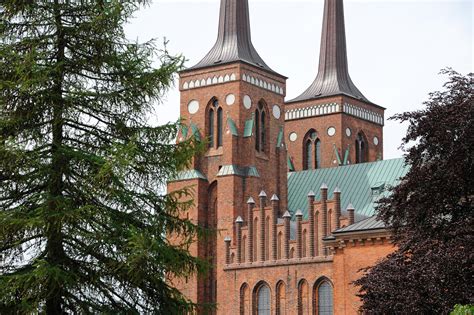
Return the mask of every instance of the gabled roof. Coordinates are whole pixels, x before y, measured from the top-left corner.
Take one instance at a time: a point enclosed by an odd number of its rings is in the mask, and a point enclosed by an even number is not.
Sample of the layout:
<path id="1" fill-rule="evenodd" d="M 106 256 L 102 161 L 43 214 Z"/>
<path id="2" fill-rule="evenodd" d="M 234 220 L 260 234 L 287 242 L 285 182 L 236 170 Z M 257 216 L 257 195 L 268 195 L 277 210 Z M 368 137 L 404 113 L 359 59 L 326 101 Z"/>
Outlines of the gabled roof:
<path id="1" fill-rule="evenodd" d="M 318 73 L 316 78 L 309 88 L 299 96 L 292 100 L 288 101 L 288 103 L 308 100 L 337 95 L 345 95 L 371 103 L 359 90 L 352 81 L 349 74 L 348 67 L 346 41 L 344 15 L 343 0 L 325 0 L 319 62 Z"/>
<path id="2" fill-rule="evenodd" d="M 308 218 L 307 207 L 307 195 L 310 190 L 316 192 L 316 200 L 321 199 L 320 188 L 323 184 L 328 184 L 328 199 L 332 199 L 334 188 L 339 187 L 341 191 L 341 206 L 344 211 L 351 202 L 354 205 L 356 217 L 361 218 L 361 216 L 370 216 L 374 215 L 375 202 L 382 196 L 387 195 L 387 190 L 390 186 L 394 186 L 399 183 L 399 179 L 407 173 L 409 168 L 406 166 L 403 158 L 395 159 L 330 168 L 288 173 L 288 208 L 293 214 L 298 209 L 303 210 L 304 218 Z"/>
<path id="3" fill-rule="evenodd" d="M 240 61 L 249 64 L 276 75 L 281 76 L 270 68 L 259 55 L 253 45 L 251 39 L 251 35 L 249 17 L 249 11 L 248 0 L 221 0 L 220 14 L 219 19 L 218 37 L 216 43 L 202 60 L 194 66 L 185 70 L 185 71 L 203 68 Z"/>

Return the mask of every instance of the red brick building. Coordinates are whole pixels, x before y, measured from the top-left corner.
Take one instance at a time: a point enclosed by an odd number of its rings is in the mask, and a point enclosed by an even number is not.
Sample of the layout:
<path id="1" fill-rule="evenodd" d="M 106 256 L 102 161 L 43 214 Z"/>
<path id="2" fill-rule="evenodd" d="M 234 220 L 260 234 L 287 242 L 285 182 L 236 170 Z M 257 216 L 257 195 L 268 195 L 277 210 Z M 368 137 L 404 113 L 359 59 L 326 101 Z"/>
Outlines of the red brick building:
<path id="1" fill-rule="evenodd" d="M 176 280 L 176 285 L 192 300 L 199 303 L 217 303 L 217 314 L 356 314 L 359 306 L 356 289 L 351 283 L 358 278 L 360 269 L 372 265 L 393 250 L 388 231 L 374 217 L 374 202 L 407 171 L 401 159 L 383 161 L 383 138 L 384 108 L 369 101 L 355 86 L 348 73 L 343 6 L 343 0 L 325 0 L 319 69 L 315 80 L 299 97 L 285 102 L 286 78 L 267 66 L 252 44 L 247 0 L 221 0 L 218 38 L 214 46 L 200 63 L 180 73 L 181 116 L 187 123 L 180 133 L 179 140 L 193 136 L 208 141 L 208 150 L 204 155 L 194 158 L 190 169 L 182 173 L 167 186 L 170 191 L 191 185 L 195 191 L 194 206 L 188 214 L 196 223 L 218 231 L 210 240 L 200 240 L 191 246 L 192 254 L 210 260 L 213 266 L 208 276 Z"/>

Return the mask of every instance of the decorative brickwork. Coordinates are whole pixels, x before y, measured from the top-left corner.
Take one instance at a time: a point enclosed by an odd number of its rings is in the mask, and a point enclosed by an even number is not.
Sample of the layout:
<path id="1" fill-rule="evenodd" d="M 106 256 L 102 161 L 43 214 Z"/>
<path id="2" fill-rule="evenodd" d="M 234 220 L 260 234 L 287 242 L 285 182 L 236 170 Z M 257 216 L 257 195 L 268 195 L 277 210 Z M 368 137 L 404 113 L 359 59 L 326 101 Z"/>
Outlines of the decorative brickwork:
<path id="1" fill-rule="evenodd" d="M 383 158 L 383 140 L 384 108 L 370 102 L 352 83 L 347 68 L 342 0 L 325 0 L 323 36 L 319 73 L 313 84 L 299 98 L 285 103 L 286 78 L 271 70 L 260 57 L 251 43 L 248 0 L 222 0 L 218 40 L 206 57 L 195 66 L 180 73 L 179 85 L 181 94 L 180 111 L 184 124 L 178 136 L 178 142 L 191 137 L 209 143 L 205 154 L 194 157 L 191 165 L 167 185 L 169 191 L 191 186 L 194 191 L 194 205 L 186 215 L 195 223 L 215 231 L 210 237 L 198 240 L 190 246 L 190 253 L 209 261 L 212 266 L 208 274 L 171 280 L 185 295 L 197 303 L 216 303 L 216 314 L 331 314 L 357 314 L 359 302 L 351 282 L 358 278 L 360 269 L 371 265 L 393 250 L 388 232 L 378 223 L 362 221 L 351 205 L 342 213 L 341 197 L 345 193 L 337 188 L 328 196 L 328 185 L 322 184 L 318 199 L 309 184 L 292 187 L 307 195 L 307 208 L 288 209 L 288 168 L 297 171 L 346 166 L 350 164 L 375 161 Z M 369 228 L 351 229 L 358 225 Z"/>

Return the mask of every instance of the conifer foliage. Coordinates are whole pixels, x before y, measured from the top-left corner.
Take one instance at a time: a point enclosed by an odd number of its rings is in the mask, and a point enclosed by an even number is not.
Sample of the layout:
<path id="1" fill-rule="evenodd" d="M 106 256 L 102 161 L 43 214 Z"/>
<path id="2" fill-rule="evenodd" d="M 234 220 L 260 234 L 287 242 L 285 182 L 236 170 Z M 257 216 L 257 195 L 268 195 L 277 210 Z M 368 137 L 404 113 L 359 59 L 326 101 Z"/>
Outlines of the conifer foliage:
<path id="1" fill-rule="evenodd" d="M 378 217 L 393 229 L 394 239 L 398 249 L 366 273 L 356 284 L 360 286 L 363 303 L 362 310 L 369 313 L 398 314 L 448 314 L 456 304 L 474 304 L 474 292 L 472 288 L 474 260 L 474 136 L 473 74 L 464 76 L 452 70 L 448 69 L 441 72 L 448 75 L 449 79 L 445 86 L 447 90 L 431 93 L 425 109 L 396 115 L 395 119 L 410 124 L 402 146 L 406 152 L 406 161 L 412 167 L 398 186 L 393 189 L 391 196 L 381 201 L 378 207 Z"/>
<path id="2" fill-rule="evenodd" d="M 190 221 L 181 219 L 182 213 L 190 204 L 177 202 L 186 191 L 163 195 L 160 191 L 167 179 L 185 166 L 200 147 L 192 140 L 174 144 L 178 123 L 155 127 L 149 125 L 147 119 L 173 81 L 173 75 L 182 65 L 182 58 L 171 56 L 164 50 L 157 50 L 152 41 L 142 44 L 129 42 L 124 35 L 124 23 L 145 3 L 138 1 L 111 0 L 105 1 L 12 1 L 1 1 L 0 16 L 0 314 L 13 313 L 45 312 L 49 314 L 78 313 L 152 313 L 173 314 L 193 305 L 169 284 L 168 277 L 183 276 L 203 269 L 202 263 L 189 255 L 186 246 L 201 232 Z M 165 236 L 169 233 L 179 233 L 182 244 L 170 243 Z M 159 59 L 159 68 L 153 68 L 152 61 Z"/>

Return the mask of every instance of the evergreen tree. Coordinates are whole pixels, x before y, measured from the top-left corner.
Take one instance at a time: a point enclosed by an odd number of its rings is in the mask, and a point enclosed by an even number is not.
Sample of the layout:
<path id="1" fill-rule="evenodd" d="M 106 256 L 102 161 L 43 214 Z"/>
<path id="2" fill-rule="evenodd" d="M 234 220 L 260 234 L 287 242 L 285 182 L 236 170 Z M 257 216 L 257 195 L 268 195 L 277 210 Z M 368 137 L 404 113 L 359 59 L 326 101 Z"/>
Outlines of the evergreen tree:
<path id="1" fill-rule="evenodd" d="M 356 284 L 361 286 L 360 295 L 363 301 L 362 311 L 370 313 L 385 314 L 448 314 L 456 304 L 474 304 L 474 294 L 472 287 L 474 260 L 474 114 L 472 85 L 473 75 L 461 75 L 451 70 L 444 70 L 449 76 L 445 91 L 431 93 L 429 101 L 425 103 L 426 109 L 396 115 L 395 119 L 410 123 L 402 148 L 406 150 L 406 161 L 412 167 L 398 186 L 393 189 L 391 196 L 382 200 L 378 207 L 378 217 L 392 228 L 394 239 L 398 249 L 368 271 Z"/>
<path id="2" fill-rule="evenodd" d="M 170 56 L 165 50 L 157 50 L 152 41 L 142 44 L 130 42 L 125 38 L 123 26 L 143 2 L 118 0 L 100 1 L 0 1 L 0 313 L 45 312 L 49 314 L 76 313 L 152 313 L 173 314 L 195 306 L 170 285 L 168 279 L 202 271 L 205 265 L 187 252 L 187 245 L 200 235 L 200 230 L 192 222 L 182 219 L 182 213 L 190 204 L 177 202 L 188 190 L 166 195 L 160 192 L 167 179 L 186 166 L 200 146 L 192 140 L 174 144 L 178 123 L 153 128 L 146 120 L 173 81 L 173 76 L 182 65 L 182 58 Z M 173 244 L 166 239 L 166 234 L 178 233 L 182 242 Z M 158 58 L 160 68 L 154 68 L 151 63 Z"/>

